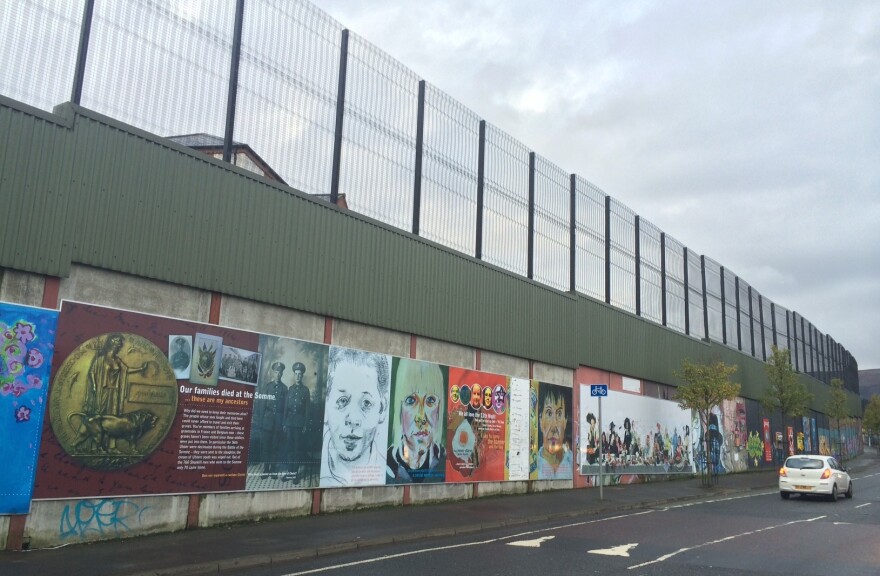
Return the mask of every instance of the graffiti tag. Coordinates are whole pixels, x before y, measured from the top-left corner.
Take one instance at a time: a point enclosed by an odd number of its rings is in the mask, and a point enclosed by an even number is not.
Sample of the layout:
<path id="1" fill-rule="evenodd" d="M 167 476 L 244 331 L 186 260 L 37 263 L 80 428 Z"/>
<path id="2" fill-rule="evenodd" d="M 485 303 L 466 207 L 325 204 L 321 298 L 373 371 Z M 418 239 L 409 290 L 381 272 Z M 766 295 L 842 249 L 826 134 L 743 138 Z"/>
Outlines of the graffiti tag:
<path id="1" fill-rule="evenodd" d="M 110 534 L 117 536 L 128 531 L 133 523 L 140 524 L 144 513 L 150 507 L 140 505 L 130 500 L 99 499 L 101 500 L 82 500 L 73 505 L 67 505 L 62 512 L 59 527 L 59 534 L 62 539 L 75 538 L 83 538 L 87 535 L 92 533 L 101 535 Z"/>

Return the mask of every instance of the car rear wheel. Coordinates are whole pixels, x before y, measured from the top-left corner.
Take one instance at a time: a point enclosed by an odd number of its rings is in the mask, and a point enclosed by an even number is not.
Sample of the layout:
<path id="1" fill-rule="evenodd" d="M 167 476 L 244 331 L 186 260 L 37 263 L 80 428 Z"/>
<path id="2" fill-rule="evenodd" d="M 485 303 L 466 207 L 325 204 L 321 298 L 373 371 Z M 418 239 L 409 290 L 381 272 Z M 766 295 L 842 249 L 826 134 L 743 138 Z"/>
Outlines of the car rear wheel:
<path id="1" fill-rule="evenodd" d="M 835 483 L 832 487 L 832 491 L 829 498 L 832 501 L 837 501 L 838 497 L 838 492 L 836 484 Z"/>
<path id="2" fill-rule="evenodd" d="M 848 486 L 848 488 L 845 494 L 846 499 L 851 499 L 853 496 L 853 486 L 851 481 Z"/>
<path id="3" fill-rule="evenodd" d="M 789 499 L 791 494 L 788 492 L 781 491 L 780 494 L 780 495 L 783 500 L 787 500 Z"/>

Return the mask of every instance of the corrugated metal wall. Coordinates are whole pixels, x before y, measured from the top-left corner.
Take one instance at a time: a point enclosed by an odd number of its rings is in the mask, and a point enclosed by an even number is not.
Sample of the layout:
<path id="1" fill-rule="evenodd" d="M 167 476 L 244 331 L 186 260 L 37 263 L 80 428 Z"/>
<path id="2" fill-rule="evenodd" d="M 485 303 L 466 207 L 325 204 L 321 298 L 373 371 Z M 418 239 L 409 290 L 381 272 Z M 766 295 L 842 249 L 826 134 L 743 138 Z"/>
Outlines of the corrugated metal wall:
<path id="1" fill-rule="evenodd" d="M 763 363 L 724 346 L 696 340 L 584 296 L 558 291 L 374 220 L 341 209 L 98 114 L 65 103 L 50 115 L 0 96 L 0 197 L 6 209 L 0 212 L 0 267 L 64 277 L 73 262 L 218 292 L 572 368 L 587 365 L 658 382 L 671 383 L 683 357 L 697 361 L 718 359 L 739 365 L 744 395 L 756 398 L 765 383 Z M 814 394 L 822 388 L 819 382 L 807 379 Z"/>

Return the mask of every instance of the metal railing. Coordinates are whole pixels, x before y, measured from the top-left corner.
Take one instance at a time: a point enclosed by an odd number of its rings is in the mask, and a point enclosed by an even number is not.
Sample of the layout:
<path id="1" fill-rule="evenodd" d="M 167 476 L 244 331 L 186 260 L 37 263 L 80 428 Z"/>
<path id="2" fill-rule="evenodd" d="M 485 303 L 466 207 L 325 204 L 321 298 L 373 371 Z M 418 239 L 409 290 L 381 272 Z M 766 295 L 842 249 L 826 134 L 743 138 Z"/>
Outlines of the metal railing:
<path id="1" fill-rule="evenodd" d="M 305 193 L 336 196 L 344 194 L 350 209 L 557 289 L 582 293 L 694 338 L 713 340 L 765 361 L 773 345 L 790 350 L 794 368 L 826 382 L 841 377 L 849 390 L 857 390 L 857 364 L 848 351 L 797 313 L 778 306 L 724 266 L 687 248 L 579 175 L 569 174 L 419 77 L 409 69 L 304 0 L 253 0 L 186 2 L 167 0 L 17 0 L 0 8 L 0 93 L 45 110 L 67 100 L 162 136 L 202 133 L 223 137 L 226 161 L 233 143 L 246 143 L 291 186 Z"/>

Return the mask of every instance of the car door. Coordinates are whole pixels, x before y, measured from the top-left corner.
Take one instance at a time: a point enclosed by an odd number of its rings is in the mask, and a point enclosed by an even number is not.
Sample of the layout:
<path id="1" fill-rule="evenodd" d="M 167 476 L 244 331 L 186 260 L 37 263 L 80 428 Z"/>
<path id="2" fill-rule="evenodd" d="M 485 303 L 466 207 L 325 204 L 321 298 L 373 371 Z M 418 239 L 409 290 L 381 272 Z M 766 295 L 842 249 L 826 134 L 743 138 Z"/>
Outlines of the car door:
<path id="1" fill-rule="evenodd" d="M 832 470 L 832 474 L 839 493 L 845 492 L 847 488 L 845 476 L 839 463 L 833 458 L 829 458 L 829 466 Z"/>

